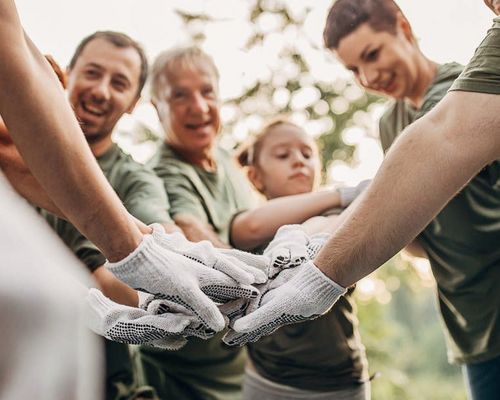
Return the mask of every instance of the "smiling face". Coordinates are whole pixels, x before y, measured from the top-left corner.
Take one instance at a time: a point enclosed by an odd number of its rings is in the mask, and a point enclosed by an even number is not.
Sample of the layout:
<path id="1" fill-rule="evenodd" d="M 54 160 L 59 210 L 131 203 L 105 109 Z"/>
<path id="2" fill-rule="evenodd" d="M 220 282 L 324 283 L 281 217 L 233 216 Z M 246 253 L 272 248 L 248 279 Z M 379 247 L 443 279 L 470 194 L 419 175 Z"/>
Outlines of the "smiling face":
<path id="1" fill-rule="evenodd" d="M 395 34 L 385 31 L 375 31 L 368 23 L 364 23 L 351 33 L 341 39 L 335 53 L 342 63 L 352 72 L 359 83 L 365 88 L 396 99 L 410 98 L 420 95 L 421 85 L 419 78 L 419 65 L 417 61 L 420 54 L 409 25 L 406 19 L 400 15 L 397 21 Z"/>
<path id="2" fill-rule="evenodd" d="M 168 83 L 165 87 L 161 100 L 156 103 L 160 120 L 167 134 L 168 141 L 186 153 L 195 154 L 203 154 L 214 145 L 220 126 L 220 118 L 219 101 L 217 88 L 218 84 L 217 75 L 209 68 L 203 69 L 197 66 L 179 66 L 181 67 L 168 71 L 167 76 Z"/>
<path id="3" fill-rule="evenodd" d="M 263 140 L 258 157 L 253 166 L 249 167 L 249 177 L 255 187 L 269 199 L 290 195 L 310 192 L 314 189 L 318 174 L 320 163 L 316 144 L 303 130 L 293 124 L 283 123 L 278 125 L 271 127 Z"/>
<path id="4" fill-rule="evenodd" d="M 82 129 L 89 143 L 95 142 L 110 136 L 116 124 L 123 114 L 132 111 L 138 99 L 138 90 L 141 67 L 141 60 L 137 51 L 132 47 L 118 47 L 104 39 L 98 38 L 89 42 L 82 51 L 73 67 L 68 72 L 68 96 L 75 113 L 82 125 Z"/>

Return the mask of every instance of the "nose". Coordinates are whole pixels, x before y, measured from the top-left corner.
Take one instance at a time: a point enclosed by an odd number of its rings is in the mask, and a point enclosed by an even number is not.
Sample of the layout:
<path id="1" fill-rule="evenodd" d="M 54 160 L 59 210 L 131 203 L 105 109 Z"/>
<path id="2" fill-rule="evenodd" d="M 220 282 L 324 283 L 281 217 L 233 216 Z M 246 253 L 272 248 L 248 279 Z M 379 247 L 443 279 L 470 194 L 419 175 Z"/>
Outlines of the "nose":
<path id="1" fill-rule="evenodd" d="M 375 68 L 372 68 L 367 67 L 363 68 L 360 68 L 358 78 L 363 87 L 372 87 L 379 78 L 379 74 Z"/>
<path id="2" fill-rule="evenodd" d="M 197 92 L 196 91 L 193 96 L 191 104 L 191 108 L 193 112 L 203 114 L 203 113 L 207 113 L 209 110 L 209 105 L 207 100 L 201 93 Z"/>
<path id="3" fill-rule="evenodd" d="M 94 85 L 92 87 L 91 92 L 92 96 L 95 101 L 101 102 L 109 100 L 110 96 L 110 83 L 108 79 L 103 78 L 98 81 L 96 81 Z"/>
<path id="4" fill-rule="evenodd" d="M 293 167 L 301 167 L 305 165 L 306 161 L 306 160 L 301 151 L 300 150 L 296 150 L 292 152 L 292 162 Z"/>

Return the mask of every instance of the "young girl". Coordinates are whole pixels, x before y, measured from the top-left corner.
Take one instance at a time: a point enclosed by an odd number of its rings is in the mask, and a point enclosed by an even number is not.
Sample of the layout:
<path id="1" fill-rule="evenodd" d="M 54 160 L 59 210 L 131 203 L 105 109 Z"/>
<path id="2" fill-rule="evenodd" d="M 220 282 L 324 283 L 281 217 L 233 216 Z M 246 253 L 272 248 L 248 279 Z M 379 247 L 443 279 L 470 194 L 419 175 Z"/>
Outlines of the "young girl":
<path id="1" fill-rule="evenodd" d="M 251 361 L 245 370 L 244 400 L 325 399 L 370 399 L 366 356 L 357 328 L 356 311 L 351 290 L 339 300 L 331 311 L 318 319 L 295 325 L 284 326 L 273 334 L 247 346 Z M 320 163 L 316 144 L 300 127 L 283 118 L 267 124 L 251 145 L 245 147 L 238 157 L 239 163 L 246 167 L 249 179 L 269 202 L 259 208 L 241 213 L 234 218 L 231 228 L 231 241 L 237 247 L 262 251 L 281 225 L 302 222 L 335 206 L 345 206 L 356 197 L 362 187 L 341 191 L 312 192 L 317 188 Z M 316 218 L 307 229 L 310 234 L 323 224 Z M 329 229 L 335 222 L 335 216 L 328 217 Z M 328 196 L 330 201 L 321 202 L 321 196 Z"/>

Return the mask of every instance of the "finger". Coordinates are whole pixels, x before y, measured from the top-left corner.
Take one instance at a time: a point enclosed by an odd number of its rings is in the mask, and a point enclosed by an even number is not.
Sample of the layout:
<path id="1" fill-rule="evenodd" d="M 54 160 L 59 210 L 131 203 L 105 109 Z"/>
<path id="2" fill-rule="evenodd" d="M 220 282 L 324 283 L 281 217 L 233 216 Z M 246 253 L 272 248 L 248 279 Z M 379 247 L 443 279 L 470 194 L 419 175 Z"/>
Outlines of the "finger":
<path id="1" fill-rule="evenodd" d="M 227 275 L 233 279 L 237 282 L 243 284 L 250 284 L 255 283 L 255 276 L 250 273 L 246 271 L 246 267 L 244 263 L 232 257 L 220 255 L 219 256 L 213 268 Z"/>
<path id="2" fill-rule="evenodd" d="M 211 285 L 202 286 L 201 290 L 212 300 L 217 303 L 223 304 L 229 301 L 236 300 L 241 298 L 245 298 L 250 299 L 255 298 L 259 295 L 259 291 L 255 287 L 248 285 L 243 285 L 235 286 L 234 284 L 230 285 L 211 284 Z"/>
<path id="3" fill-rule="evenodd" d="M 206 295 L 203 292 L 199 287 L 194 286 L 190 288 L 186 288 L 189 294 L 188 298 L 188 302 L 181 299 L 177 295 L 178 300 L 176 302 L 190 309 L 200 320 L 205 326 L 212 329 L 216 332 L 220 331 L 225 327 L 225 323 L 223 315 L 218 309 L 216 304 Z"/>
<path id="4" fill-rule="evenodd" d="M 242 251 L 235 249 L 220 249 L 221 253 L 241 261 L 242 263 L 241 267 L 251 274 L 255 277 L 255 283 L 263 283 L 267 280 L 267 276 L 266 272 L 270 261 L 268 257 L 263 255 L 258 255 Z"/>
<path id="5" fill-rule="evenodd" d="M 175 336 L 153 341 L 145 344 L 144 345 L 165 350 L 174 351 L 181 349 L 187 342 L 187 339 L 181 336 Z"/>

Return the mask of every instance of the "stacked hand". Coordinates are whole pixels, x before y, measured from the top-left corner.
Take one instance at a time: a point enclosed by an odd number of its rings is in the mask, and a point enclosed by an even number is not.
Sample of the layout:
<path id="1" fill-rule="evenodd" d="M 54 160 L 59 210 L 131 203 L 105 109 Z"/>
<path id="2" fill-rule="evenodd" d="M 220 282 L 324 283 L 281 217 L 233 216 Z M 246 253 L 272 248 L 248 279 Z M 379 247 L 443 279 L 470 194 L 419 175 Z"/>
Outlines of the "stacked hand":
<path id="1" fill-rule="evenodd" d="M 244 252 L 223 253 L 204 242 L 194 244 L 189 242 L 181 235 L 167 235 L 160 226 L 154 226 L 152 235 L 145 235 L 141 243 L 135 251 L 123 260 L 116 263 L 107 263 L 107 268 L 122 281 L 139 290 L 152 294 L 154 298 L 181 310 L 187 315 L 195 318 L 201 330 L 218 332 L 224 328 L 225 321 L 216 304 L 237 300 L 255 298 L 259 292 L 250 284 L 266 281 L 266 275 L 259 269 L 245 264 L 248 257 Z M 264 257 L 251 256 L 250 261 L 259 266 L 267 264 Z M 179 327 L 174 332 L 179 333 Z"/>
<path id="2" fill-rule="evenodd" d="M 339 297 L 345 293 L 345 289 L 328 278 L 311 261 L 317 254 L 328 239 L 329 235 L 323 234 L 315 235 L 309 238 L 298 226 L 285 226 L 280 229 L 279 245 L 273 240 L 266 251 L 271 247 L 274 254 L 286 254 L 288 250 L 290 255 L 283 258 L 290 263 L 274 263 L 268 271 L 275 276 L 263 285 L 256 285 L 260 292 L 259 296 L 246 302 L 240 300 L 240 307 L 222 306 L 224 312 L 231 320 L 231 329 L 223 339 L 226 344 L 240 346 L 248 342 L 255 342 L 261 337 L 272 333 L 281 326 L 316 318 L 329 310 Z M 292 262 L 296 254 L 306 254 L 304 262 L 298 266 Z M 299 242 L 286 239 L 291 237 L 300 238 Z"/>

